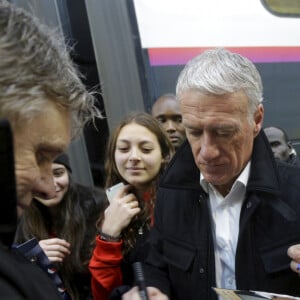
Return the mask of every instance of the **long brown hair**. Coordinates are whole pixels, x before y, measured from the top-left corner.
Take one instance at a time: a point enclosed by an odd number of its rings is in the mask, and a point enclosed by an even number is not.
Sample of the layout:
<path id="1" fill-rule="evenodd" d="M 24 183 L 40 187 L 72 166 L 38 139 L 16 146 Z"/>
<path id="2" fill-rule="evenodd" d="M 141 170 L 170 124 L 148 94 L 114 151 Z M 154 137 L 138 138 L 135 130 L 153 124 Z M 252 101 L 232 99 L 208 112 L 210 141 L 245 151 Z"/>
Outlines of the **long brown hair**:
<path id="1" fill-rule="evenodd" d="M 142 112 L 134 112 L 127 116 L 115 129 L 110 136 L 106 150 L 105 171 L 106 178 L 105 187 L 107 188 L 120 182 L 126 183 L 117 168 L 115 160 L 116 143 L 120 132 L 124 126 L 132 123 L 140 125 L 146 128 L 156 136 L 161 150 L 163 161 L 159 172 L 152 182 L 149 190 L 145 196 L 146 199 L 138 199 L 141 210 L 137 216 L 131 220 L 130 224 L 122 231 L 122 236 L 124 243 L 123 253 L 127 253 L 130 249 L 134 247 L 137 233 L 140 227 L 146 226 L 149 227 L 155 202 L 157 181 L 174 153 L 174 148 L 164 130 L 156 119 L 151 116 L 150 114 Z M 98 218 L 97 226 L 100 227 L 104 218 L 104 213 Z"/>
<path id="2" fill-rule="evenodd" d="M 93 225 L 97 219 L 97 210 L 103 210 L 104 200 L 104 192 L 100 189 L 87 187 L 77 183 L 73 179 L 68 169 L 69 179 L 69 187 L 62 201 L 56 207 L 56 213 L 55 217 L 51 216 L 47 207 L 34 199 L 31 204 L 25 211 L 20 221 L 15 237 L 15 242 L 22 243 L 34 237 L 38 240 L 48 239 L 52 237 L 52 233 L 63 239 L 67 240 L 71 245 L 71 254 L 64 259 L 63 263 L 54 263 L 58 268 L 60 274 L 69 293 L 74 300 L 80 300 L 81 296 L 74 283 L 74 276 L 77 274 L 88 274 L 88 264 L 92 254 L 91 244 L 96 233 L 96 229 Z"/>

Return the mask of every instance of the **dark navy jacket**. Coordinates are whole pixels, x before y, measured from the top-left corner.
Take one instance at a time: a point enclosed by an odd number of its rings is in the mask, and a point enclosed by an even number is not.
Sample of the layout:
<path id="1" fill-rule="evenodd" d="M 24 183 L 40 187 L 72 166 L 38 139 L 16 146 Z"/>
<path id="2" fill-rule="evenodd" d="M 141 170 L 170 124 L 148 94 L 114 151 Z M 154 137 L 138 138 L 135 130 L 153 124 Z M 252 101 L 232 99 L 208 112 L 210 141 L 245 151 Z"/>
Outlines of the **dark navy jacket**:
<path id="1" fill-rule="evenodd" d="M 208 204 L 208 196 L 200 186 L 200 173 L 194 162 L 189 144 L 185 142 L 177 151 L 162 179 L 159 186 L 155 211 L 155 224 L 150 236 L 151 247 L 145 270 L 148 286 L 155 286 L 168 295 L 172 300 L 203 299 L 217 299 L 211 287 L 215 285 L 215 274 L 214 249 Z M 257 290 L 294 295 L 300 296 L 300 280 L 297 274 L 290 270 L 287 250 L 289 246 L 300 242 L 300 168 L 285 164 L 276 165 L 271 149 L 264 133 L 260 133 L 255 140 L 251 163 L 250 175 L 246 191 L 246 197 L 242 207 L 240 219 L 239 237 L 236 253 L 236 283 L 238 289 Z"/>
<path id="2" fill-rule="evenodd" d="M 32 263 L 17 253 L 7 250 L 0 242 L 0 300 L 7 300 L 63 300 L 58 293 L 57 288 L 48 276 L 43 270 L 33 263 Z"/>

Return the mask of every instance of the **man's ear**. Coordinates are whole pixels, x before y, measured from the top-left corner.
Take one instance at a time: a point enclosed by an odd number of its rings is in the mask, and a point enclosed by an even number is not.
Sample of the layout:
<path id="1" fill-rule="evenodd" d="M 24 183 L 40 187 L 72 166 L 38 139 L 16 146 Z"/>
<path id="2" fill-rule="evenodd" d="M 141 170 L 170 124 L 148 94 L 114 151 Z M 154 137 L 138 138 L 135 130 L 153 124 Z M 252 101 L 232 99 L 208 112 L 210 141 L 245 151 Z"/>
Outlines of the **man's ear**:
<path id="1" fill-rule="evenodd" d="M 254 115 L 254 120 L 255 124 L 253 132 L 254 132 L 254 137 L 256 137 L 260 131 L 262 127 L 263 123 L 264 115 L 264 108 L 262 104 L 259 104 L 259 105 Z"/>
<path id="2" fill-rule="evenodd" d="M 289 154 L 291 154 L 293 150 L 294 149 L 292 144 L 291 141 L 288 141 L 287 144 L 290 151 L 289 150 Z"/>

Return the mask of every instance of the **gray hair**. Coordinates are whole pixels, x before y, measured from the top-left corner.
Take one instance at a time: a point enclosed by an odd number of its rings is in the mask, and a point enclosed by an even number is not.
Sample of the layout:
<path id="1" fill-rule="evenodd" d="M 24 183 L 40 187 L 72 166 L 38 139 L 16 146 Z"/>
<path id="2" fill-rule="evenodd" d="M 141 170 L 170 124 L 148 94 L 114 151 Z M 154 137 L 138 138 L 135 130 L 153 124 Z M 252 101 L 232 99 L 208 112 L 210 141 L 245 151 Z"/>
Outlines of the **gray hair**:
<path id="1" fill-rule="evenodd" d="M 1 0 L 0 5 L 0 118 L 5 118 L 9 120 L 13 127 L 31 120 L 42 111 L 44 111 L 49 101 L 53 101 L 57 106 L 72 112 L 72 130 L 73 135 L 81 130 L 85 123 L 102 117 L 101 113 L 95 105 L 96 99 L 93 94 L 88 92 L 85 87 L 80 78 L 80 74 L 74 65 L 70 57 L 63 39 L 48 28 L 40 23 L 36 18 L 23 10 Z"/>
<path id="2" fill-rule="evenodd" d="M 217 48 L 212 50 L 208 50 L 199 55 L 188 62 L 180 74 L 178 80 L 176 88 L 176 93 L 179 98 L 182 93 L 188 90 L 193 89 L 197 90 L 205 94 L 224 95 L 240 91 L 244 91 L 248 98 L 248 104 L 249 120 L 251 120 L 258 106 L 263 101 L 263 92 L 262 81 L 259 73 L 254 64 L 246 58 L 236 53 L 233 53 L 223 48 Z"/>

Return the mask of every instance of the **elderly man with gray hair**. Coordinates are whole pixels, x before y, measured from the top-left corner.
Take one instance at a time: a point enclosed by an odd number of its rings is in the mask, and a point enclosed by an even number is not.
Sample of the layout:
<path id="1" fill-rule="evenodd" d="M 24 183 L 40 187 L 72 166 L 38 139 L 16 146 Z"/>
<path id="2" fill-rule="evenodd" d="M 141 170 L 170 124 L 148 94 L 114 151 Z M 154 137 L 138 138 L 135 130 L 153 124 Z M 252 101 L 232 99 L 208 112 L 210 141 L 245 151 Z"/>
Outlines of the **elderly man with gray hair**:
<path id="1" fill-rule="evenodd" d="M 276 165 L 270 146 L 262 129 L 264 110 L 262 99 L 263 91 L 261 78 L 254 64 L 245 57 L 221 48 L 205 51 L 205 52 L 189 61 L 179 76 L 176 93 L 179 100 L 182 114 L 182 123 L 186 130 L 187 140 L 176 153 L 159 184 L 155 213 L 154 227 L 150 235 L 150 246 L 149 255 L 144 266 L 146 283 L 150 300 L 165 299 L 179 300 L 194 299 L 218 299 L 212 287 L 243 290 L 255 290 L 300 296 L 300 285 L 295 262 L 290 266 L 290 259 L 287 253 L 289 246 L 300 243 L 300 170 L 287 164 Z M 136 288 L 123 295 L 123 299 L 140 299 Z"/>
<path id="2" fill-rule="evenodd" d="M 86 89 L 81 81 L 80 76 L 72 62 L 67 51 L 63 40 L 41 24 L 32 16 L 5 1 L 0 1 L 0 119 L 5 119 L 11 127 L 14 152 L 14 165 L 16 178 L 17 210 L 19 215 L 28 207 L 34 197 L 41 197 L 45 199 L 51 199 L 55 194 L 55 188 L 52 176 L 52 161 L 61 153 L 67 149 L 71 139 L 77 135 L 86 122 L 102 116 L 95 105 L 95 99 Z M 1 241 L 0 254 L 0 299 L 24 299 L 61 299 L 59 294 L 54 284 L 47 275 L 33 263 L 27 260 L 18 253 L 10 252 Z M 10 201 L 2 198 L 1 201 Z"/>

